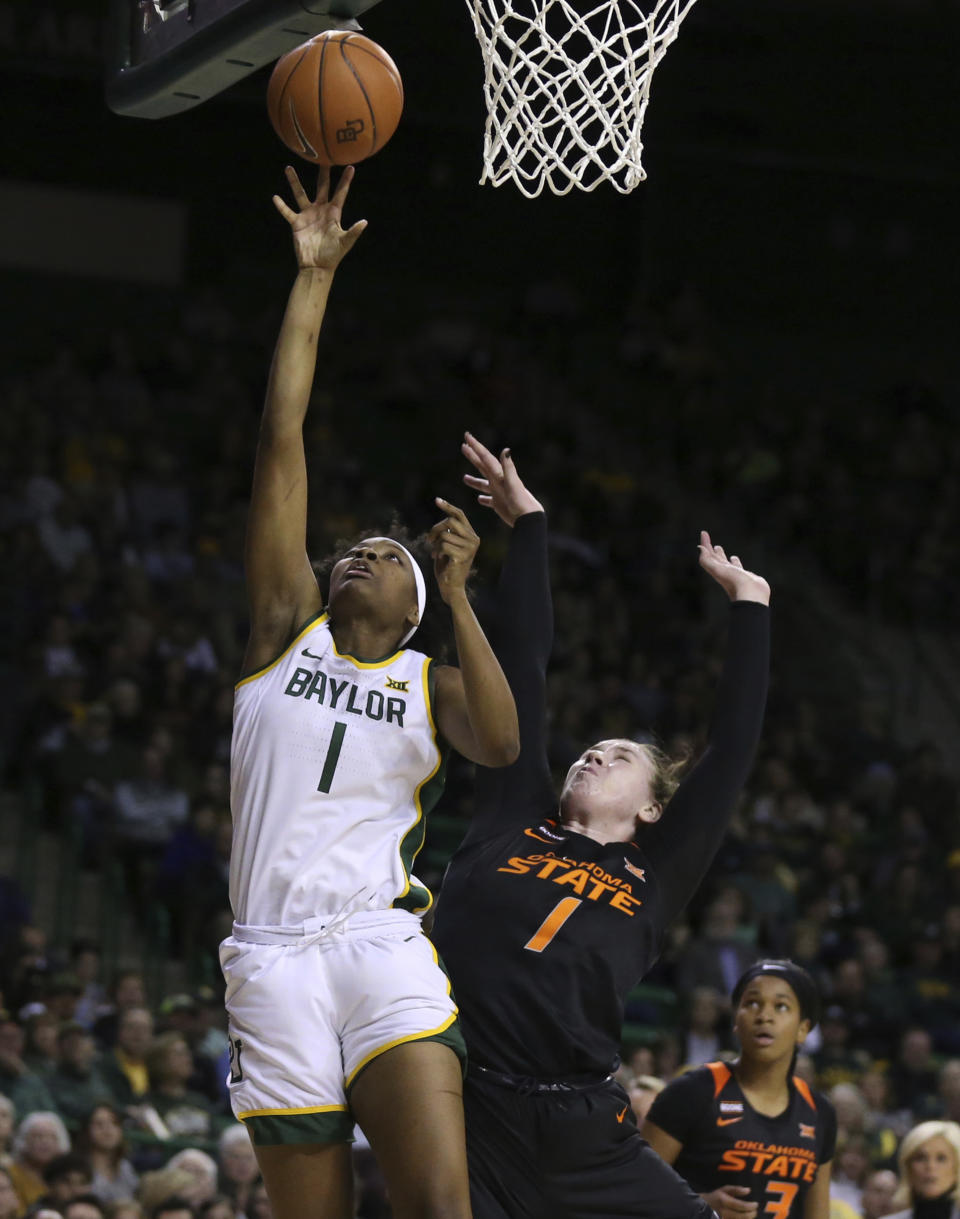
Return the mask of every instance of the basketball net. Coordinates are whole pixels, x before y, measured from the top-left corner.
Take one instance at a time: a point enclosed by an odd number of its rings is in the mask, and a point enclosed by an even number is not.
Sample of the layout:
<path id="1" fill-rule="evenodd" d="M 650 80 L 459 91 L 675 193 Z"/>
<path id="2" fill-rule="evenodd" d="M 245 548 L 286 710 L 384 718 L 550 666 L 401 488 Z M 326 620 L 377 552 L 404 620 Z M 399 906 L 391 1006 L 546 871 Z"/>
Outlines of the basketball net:
<path id="1" fill-rule="evenodd" d="M 524 195 L 536 198 L 546 187 L 559 196 L 576 188 L 589 192 L 606 180 L 622 193 L 629 193 L 647 176 L 641 162 L 641 134 L 653 74 L 695 0 L 645 0 L 642 8 L 638 0 L 585 0 L 582 12 L 566 0 L 466 0 L 483 56 L 485 68 L 484 92 L 487 109 L 481 182 L 498 186 L 512 179 Z"/>

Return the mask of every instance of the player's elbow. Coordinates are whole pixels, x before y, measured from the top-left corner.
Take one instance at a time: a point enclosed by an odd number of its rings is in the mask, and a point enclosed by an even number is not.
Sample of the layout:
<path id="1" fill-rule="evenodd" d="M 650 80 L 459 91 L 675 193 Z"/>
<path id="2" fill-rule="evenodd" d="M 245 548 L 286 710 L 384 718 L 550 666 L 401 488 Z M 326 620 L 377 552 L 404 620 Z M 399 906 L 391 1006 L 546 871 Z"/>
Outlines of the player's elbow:
<path id="1" fill-rule="evenodd" d="M 484 751 L 487 755 L 482 764 L 491 768 L 502 768 L 513 764 L 519 758 L 520 750 L 519 736 L 517 732 L 509 732 L 501 735 L 494 741 L 490 742 Z"/>

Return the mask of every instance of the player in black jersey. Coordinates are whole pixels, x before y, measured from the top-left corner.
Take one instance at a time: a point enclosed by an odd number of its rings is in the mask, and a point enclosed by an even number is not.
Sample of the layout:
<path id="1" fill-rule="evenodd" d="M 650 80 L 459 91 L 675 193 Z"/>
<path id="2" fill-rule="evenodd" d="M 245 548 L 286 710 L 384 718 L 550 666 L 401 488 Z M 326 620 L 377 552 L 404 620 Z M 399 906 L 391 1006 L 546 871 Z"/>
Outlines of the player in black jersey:
<path id="1" fill-rule="evenodd" d="M 545 751 L 545 679 L 552 638 L 546 523 L 541 506 L 521 482 L 507 451 L 499 461 L 469 435 L 462 450 L 479 472 L 465 479 L 514 530 L 501 578 L 493 641 L 517 702 L 522 750 L 516 764 L 499 772 L 478 770 L 476 812 L 470 829 L 450 864 L 439 901 L 433 936 L 452 978 L 471 1061 L 464 1095 L 474 1219 L 643 1216 L 653 1219 L 695 1219 L 711 1214 L 708 1205 L 643 1142 L 633 1121 L 627 1095 L 612 1078 L 617 1062 L 625 996 L 659 955 L 667 925 L 686 905 L 715 855 L 754 755 L 765 703 L 768 667 L 768 585 L 701 534 L 700 563 L 733 600 L 728 650 L 707 750 L 673 795 L 669 769 L 649 747 L 627 740 L 604 740 L 585 752 L 567 774 L 558 809 Z"/>
<path id="2" fill-rule="evenodd" d="M 815 985 L 805 970 L 788 961 L 758 961 L 743 974 L 733 992 L 734 1028 L 741 1047 L 740 1057 L 730 1065 L 716 1061 L 682 1075 L 657 1096 L 644 1125 L 644 1135 L 652 1147 L 688 1181 L 724 1219 L 828 1219 L 830 1176 L 836 1138 L 836 1115 L 830 1102 L 793 1074 L 797 1050 L 817 1019 L 819 1003 Z"/>

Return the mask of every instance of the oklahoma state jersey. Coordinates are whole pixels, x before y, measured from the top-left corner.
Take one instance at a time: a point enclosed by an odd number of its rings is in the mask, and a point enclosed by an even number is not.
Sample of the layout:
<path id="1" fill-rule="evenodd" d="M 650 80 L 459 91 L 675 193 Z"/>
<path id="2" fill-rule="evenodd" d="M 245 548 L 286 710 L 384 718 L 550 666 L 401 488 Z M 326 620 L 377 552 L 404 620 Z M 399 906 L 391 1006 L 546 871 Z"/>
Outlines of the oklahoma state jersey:
<path id="1" fill-rule="evenodd" d="M 424 839 L 424 819 L 442 789 L 445 756 L 439 746 L 432 708 L 432 661 L 422 653 L 404 649 L 382 660 L 367 663 L 337 652 L 325 613 L 309 622 L 275 662 L 241 680 L 236 687 L 231 762 L 231 802 L 234 826 L 229 895 L 237 924 L 264 927 L 297 927 L 314 918 L 397 906 L 419 913 L 429 906 L 433 898 L 409 871 Z"/>
<path id="2" fill-rule="evenodd" d="M 683 1145 L 673 1166 L 698 1193 L 705 1194 L 726 1185 L 746 1186 L 750 1191 L 749 1200 L 758 1203 L 758 1219 L 802 1219 L 804 1195 L 814 1181 L 819 1166 L 832 1160 L 836 1141 L 836 1115 L 829 1101 L 796 1076 L 790 1082 L 790 1098 L 786 1111 L 772 1118 L 752 1109 L 729 1067 L 718 1061 L 686 1073 L 671 1083 L 655 1099 L 647 1119 Z"/>
<path id="3" fill-rule="evenodd" d="M 478 1064 L 513 1073 L 548 1078 L 587 1073 L 604 1074 L 614 1069 L 618 1053 L 624 998 L 658 953 L 662 926 L 662 907 L 656 871 L 635 843 L 600 844 L 547 818 L 538 824 L 519 827 L 456 853 L 447 871 L 432 937 L 452 978 L 470 1055 Z"/>

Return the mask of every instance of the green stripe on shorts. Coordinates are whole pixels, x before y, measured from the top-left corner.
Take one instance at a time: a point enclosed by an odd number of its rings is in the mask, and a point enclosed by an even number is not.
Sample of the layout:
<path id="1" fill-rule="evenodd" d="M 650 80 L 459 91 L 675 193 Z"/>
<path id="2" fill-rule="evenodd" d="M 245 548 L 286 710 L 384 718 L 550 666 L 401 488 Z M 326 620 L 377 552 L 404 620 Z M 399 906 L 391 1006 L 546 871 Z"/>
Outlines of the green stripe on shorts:
<path id="1" fill-rule="evenodd" d="M 353 1142 L 354 1121 L 346 1110 L 324 1111 L 326 1112 L 252 1115 L 241 1118 L 254 1144 L 259 1146 L 285 1144 Z"/>

